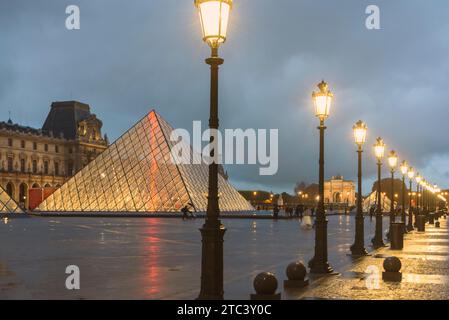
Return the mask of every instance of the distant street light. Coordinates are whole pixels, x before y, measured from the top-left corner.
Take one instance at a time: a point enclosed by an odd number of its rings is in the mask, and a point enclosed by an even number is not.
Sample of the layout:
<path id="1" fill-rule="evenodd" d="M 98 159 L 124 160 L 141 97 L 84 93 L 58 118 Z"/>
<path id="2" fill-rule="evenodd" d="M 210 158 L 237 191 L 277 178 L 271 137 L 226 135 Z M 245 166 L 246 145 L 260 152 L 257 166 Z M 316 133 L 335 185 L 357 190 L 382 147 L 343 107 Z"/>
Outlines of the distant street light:
<path id="1" fill-rule="evenodd" d="M 400 169 L 400 170 L 402 174 L 402 182 L 401 195 L 402 193 L 401 200 L 401 211 L 402 221 L 404 224 L 405 227 L 406 221 L 405 201 L 405 191 L 406 187 L 405 182 L 405 178 L 409 170 L 407 162 L 405 160 L 401 162 Z"/>
<path id="2" fill-rule="evenodd" d="M 416 201 L 417 203 L 416 208 L 417 206 L 416 215 L 418 215 L 420 214 L 420 204 L 421 206 L 420 199 L 421 195 L 420 190 L 420 184 L 422 180 L 422 177 L 418 172 L 415 178 L 416 184 L 417 184 L 416 188 L 417 188 L 416 192 L 417 196 Z"/>
<path id="3" fill-rule="evenodd" d="M 390 207 L 390 232 L 391 230 L 391 224 L 396 221 L 395 220 L 395 208 L 394 203 L 395 199 L 394 194 L 394 175 L 398 162 L 398 157 L 395 151 L 391 151 L 388 156 L 388 162 L 390 167 L 391 173 L 391 183 L 390 198 L 391 202 Z"/>
<path id="4" fill-rule="evenodd" d="M 367 128 L 366 124 L 360 120 L 353 126 L 354 139 L 357 146 L 358 162 L 358 188 L 357 207 L 357 211 L 355 221 L 355 239 L 354 244 L 350 247 L 352 255 L 359 256 L 367 255 L 367 252 L 364 246 L 364 218 L 362 204 L 362 155 L 363 151 L 362 147 L 366 140 Z"/>
<path id="5" fill-rule="evenodd" d="M 215 160 L 209 166 L 209 178 L 207 212 L 205 222 L 201 229 L 202 241 L 201 287 L 201 289 L 198 299 L 205 300 L 223 300 L 223 237 L 226 230 L 219 219 L 218 178 L 218 164 Z M 220 45 L 226 41 L 229 18 L 232 7 L 232 0 L 195 0 L 195 5 L 198 10 L 203 36 L 203 40 L 211 47 L 211 57 L 206 59 L 206 63 L 210 65 L 211 73 L 210 104 L 210 111 L 209 128 L 213 131 L 217 131 L 219 126 L 218 111 L 218 74 L 219 66 L 223 64 L 224 60 L 218 56 L 218 49 Z M 218 149 L 218 143 L 211 133 L 210 140 L 212 146 L 210 155 L 212 159 L 215 159 L 215 153 Z"/>
<path id="6" fill-rule="evenodd" d="M 381 187 L 381 174 L 382 160 L 384 156 L 385 150 L 385 144 L 380 136 L 376 141 L 376 143 L 374 146 L 374 150 L 375 156 L 377 160 L 378 174 L 377 197 L 376 220 L 375 236 L 372 240 L 373 247 L 377 248 L 381 247 L 385 245 L 383 241 L 382 230 L 382 222 L 383 216 L 382 218 Z"/>
<path id="7" fill-rule="evenodd" d="M 331 273 L 334 272 L 328 262 L 327 231 L 327 224 L 328 222 L 325 215 L 324 202 L 324 132 L 326 128 L 324 124 L 325 119 L 329 116 L 333 95 L 328 88 L 328 84 L 323 81 L 318 84 L 319 92 L 313 92 L 312 97 L 315 109 L 315 114 L 319 119 L 319 127 L 318 127 L 320 135 L 319 150 L 319 196 L 316 221 L 315 234 L 315 250 L 314 257 L 310 260 L 308 264 L 311 273 Z"/>
<path id="8" fill-rule="evenodd" d="M 413 218 L 412 199 L 412 194 L 413 196 L 412 188 L 412 184 L 415 173 L 413 167 L 410 167 L 407 174 L 409 179 L 409 191 L 410 189 L 409 198 L 409 217 L 407 227 L 407 231 L 411 231 L 414 230 L 413 223 Z"/>

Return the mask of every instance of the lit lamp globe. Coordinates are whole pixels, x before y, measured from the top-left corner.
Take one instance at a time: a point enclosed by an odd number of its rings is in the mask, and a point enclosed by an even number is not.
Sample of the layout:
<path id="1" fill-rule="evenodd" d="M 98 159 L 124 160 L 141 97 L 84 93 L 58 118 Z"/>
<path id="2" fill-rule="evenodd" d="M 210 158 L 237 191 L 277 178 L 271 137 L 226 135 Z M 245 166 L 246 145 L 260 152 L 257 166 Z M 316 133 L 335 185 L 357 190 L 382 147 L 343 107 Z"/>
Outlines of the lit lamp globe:
<path id="1" fill-rule="evenodd" d="M 232 8 L 233 0 L 195 0 L 195 6 L 197 7 L 199 14 L 203 36 L 203 40 L 213 49 L 218 49 L 219 46 L 226 41 L 227 32 L 229 19 Z"/>
<path id="2" fill-rule="evenodd" d="M 359 120 L 353 127 L 353 131 L 355 143 L 360 147 L 365 143 L 366 139 L 367 130 L 367 126 L 363 121 Z"/>
<path id="3" fill-rule="evenodd" d="M 411 180 L 413 179 L 415 174 L 414 169 L 413 167 L 410 167 L 407 174 L 408 174 L 408 178 Z"/>
<path id="4" fill-rule="evenodd" d="M 393 173 L 396 168 L 398 163 L 398 157 L 395 151 L 393 150 L 389 153 L 388 158 L 388 163 Z"/>
<path id="5" fill-rule="evenodd" d="M 415 181 L 419 184 L 420 184 L 422 180 L 422 177 L 418 172 L 416 178 L 415 176 Z"/>
<path id="6" fill-rule="evenodd" d="M 332 103 L 333 95 L 328 88 L 328 84 L 322 80 L 318 85 L 319 92 L 313 92 L 312 97 L 315 109 L 315 114 L 320 120 L 322 122 L 329 116 L 331 104 Z"/>
<path id="7" fill-rule="evenodd" d="M 401 162 L 400 168 L 401 172 L 404 177 L 407 175 L 409 170 L 407 162 L 405 160 Z"/>
<path id="8" fill-rule="evenodd" d="M 384 156 L 385 152 L 385 143 L 384 143 L 382 138 L 378 137 L 374 146 L 374 151 L 375 155 L 379 162 L 381 161 Z"/>

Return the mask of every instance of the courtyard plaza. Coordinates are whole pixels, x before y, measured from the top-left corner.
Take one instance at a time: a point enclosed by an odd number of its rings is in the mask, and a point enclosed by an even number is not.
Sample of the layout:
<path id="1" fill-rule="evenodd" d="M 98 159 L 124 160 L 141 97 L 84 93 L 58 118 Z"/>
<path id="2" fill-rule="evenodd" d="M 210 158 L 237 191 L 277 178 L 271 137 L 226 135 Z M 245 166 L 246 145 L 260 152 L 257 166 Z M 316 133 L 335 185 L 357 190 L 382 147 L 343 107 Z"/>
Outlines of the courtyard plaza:
<path id="1" fill-rule="evenodd" d="M 0 225 L 0 299 L 24 298 L 29 299 L 195 299 L 199 291 L 201 252 L 201 238 L 199 229 L 205 221 L 201 218 L 185 220 L 179 218 L 71 217 L 28 217 L 3 219 Z M 278 290 L 283 291 L 282 283 L 285 278 L 285 269 L 290 262 L 302 259 L 306 264 L 313 255 L 315 230 L 302 227 L 299 219 L 225 219 L 221 219 L 227 229 L 224 246 L 224 281 L 225 299 L 248 299 L 250 293 L 254 292 L 252 281 L 258 273 L 266 271 L 274 272 L 279 282 Z M 344 270 L 353 265 L 354 261 L 348 254 L 354 238 L 354 216 L 329 216 L 329 261 L 336 271 Z M 77 265 L 80 270 L 80 290 L 67 290 L 64 283 L 69 275 L 65 273 L 68 265 Z M 369 248 L 370 240 L 373 236 L 375 220 L 365 217 L 365 242 Z M 303 293 L 283 292 L 283 299 L 297 299 Z M 384 232 L 388 225 L 388 217 L 384 217 Z"/>

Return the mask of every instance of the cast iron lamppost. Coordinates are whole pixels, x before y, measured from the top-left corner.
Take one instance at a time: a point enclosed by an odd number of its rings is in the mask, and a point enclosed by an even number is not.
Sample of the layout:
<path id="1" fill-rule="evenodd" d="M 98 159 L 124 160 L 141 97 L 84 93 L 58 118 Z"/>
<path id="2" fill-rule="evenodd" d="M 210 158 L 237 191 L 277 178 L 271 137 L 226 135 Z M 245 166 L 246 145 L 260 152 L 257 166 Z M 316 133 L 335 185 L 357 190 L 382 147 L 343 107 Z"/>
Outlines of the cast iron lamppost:
<path id="1" fill-rule="evenodd" d="M 376 220 L 375 236 L 372 240 L 373 248 L 377 248 L 385 246 L 382 235 L 382 218 L 381 185 L 381 174 L 382 160 L 384 156 L 385 150 L 385 144 L 380 136 L 376 141 L 376 143 L 374 146 L 374 152 L 377 159 L 378 173 L 377 197 Z"/>
<path id="2" fill-rule="evenodd" d="M 318 84 L 319 92 L 313 92 L 312 97 L 315 109 L 315 114 L 319 119 L 320 124 L 318 128 L 320 133 L 319 156 L 319 186 L 318 205 L 316 217 L 315 238 L 315 250 L 314 257 L 310 260 L 308 264 L 311 273 L 331 273 L 334 272 L 328 262 L 327 233 L 327 224 L 328 222 L 325 215 L 324 202 L 324 132 L 326 128 L 324 124 L 325 119 L 329 116 L 333 95 L 328 88 L 328 84 L 323 81 Z"/>
<path id="3" fill-rule="evenodd" d="M 391 194 L 390 201 L 391 199 L 390 210 L 390 225 L 392 224 L 391 223 L 395 222 L 395 213 L 394 198 L 395 200 L 394 191 L 394 175 L 396 167 L 397 167 L 398 159 L 397 155 L 395 151 L 391 151 L 389 154 L 388 158 L 388 162 L 391 170 L 391 187 L 390 185 L 391 191 L 390 189 Z"/>
<path id="4" fill-rule="evenodd" d="M 409 199 L 409 217 L 407 227 L 407 231 L 411 231 L 414 230 L 413 223 L 413 218 L 412 199 L 413 192 L 412 189 L 412 184 L 415 173 L 413 167 L 410 167 L 408 171 L 409 185 L 410 194 Z"/>
<path id="5" fill-rule="evenodd" d="M 219 300 L 223 299 L 223 237 L 226 230 L 219 219 L 218 178 L 218 164 L 216 160 L 215 151 L 218 156 L 217 144 L 217 140 L 211 132 L 210 140 L 212 148 L 210 154 L 212 162 L 209 166 L 209 179 L 207 212 L 205 222 L 201 229 L 202 241 L 201 287 L 198 299 L 204 300 L 208 299 Z M 203 39 L 211 48 L 211 57 L 205 60 L 211 69 L 210 112 L 209 127 L 212 132 L 218 130 L 219 125 L 218 114 L 218 74 L 219 66 L 223 64 L 224 60 L 218 56 L 218 48 L 226 39 L 229 18 L 232 7 L 232 0 L 195 0 L 195 5 L 198 10 L 202 29 Z"/>
<path id="6" fill-rule="evenodd" d="M 417 202 L 416 209 L 416 216 L 420 214 L 420 204 L 421 206 L 420 199 L 421 195 L 420 190 L 420 184 L 422 180 L 422 178 L 420 174 L 418 172 L 415 178 L 416 184 L 416 204 Z"/>
<path id="7" fill-rule="evenodd" d="M 405 178 L 408 172 L 408 166 L 407 161 L 403 160 L 400 166 L 400 170 L 402 174 L 402 178 L 401 195 L 401 222 L 404 223 L 404 232 L 407 232 L 406 227 L 406 220 L 405 201 L 405 191 L 406 187 L 405 182 Z"/>
<path id="8" fill-rule="evenodd" d="M 367 252 L 364 246 L 364 220 L 362 204 L 362 151 L 363 153 L 362 147 L 366 140 L 367 127 L 365 123 L 360 120 L 353 126 L 353 130 L 355 142 L 358 148 L 357 150 L 358 156 L 358 187 L 357 208 L 357 212 L 355 220 L 356 225 L 355 228 L 355 241 L 351 248 L 352 255 L 359 256 L 367 255 Z"/>

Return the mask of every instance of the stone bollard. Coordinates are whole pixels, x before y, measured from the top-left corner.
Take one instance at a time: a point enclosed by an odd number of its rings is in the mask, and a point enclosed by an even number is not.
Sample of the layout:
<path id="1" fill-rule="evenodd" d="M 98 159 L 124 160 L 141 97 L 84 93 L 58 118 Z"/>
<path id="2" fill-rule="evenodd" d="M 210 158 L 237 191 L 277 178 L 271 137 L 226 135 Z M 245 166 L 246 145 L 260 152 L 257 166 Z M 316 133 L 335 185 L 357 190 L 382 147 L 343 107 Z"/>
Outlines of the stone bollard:
<path id="1" fill-rule="evenodd" d="M 382 278 L 384 281 L 391 282 L 401 282 L 402 280 L 402 274 L 400 270 L 402 266 L 401 262 L 399 258 L 392 256 L 394 257 L 389 257 L 384 260 L 383 265 L 383 266 L 385 270 L 382 274 Z"/>
<path id="2" fill-rule="evenodd" d="M 390 245 L 390 249 L 393 250 L 402 250 L 403 248 L 403 237 L 404 223 L 400 222 L 394 222 L 390 224 L 390 241 L 391 241 Z"/>
<path id="3" fill-rule="evenodd" d="M 425 218 L 427 218 L 423 215 L 417 215 L 416 217 L 416 221 L 418 232 L 425 232 Z"/>
<path id="4" fill-rule="evenodd" d="M 309 280 L 305 278 L 307 274 L 307 270 L 302 261 L 296 261 L 298 262 L 293 262 L 289 264 L 286 270 L 286 273 L 288 280 L 284 280 L 284 288 L 302 288 L 308 285 L 309 284 Z"/>
<path id="5" fill-rule="evenodd" d="M 250 297 L 251 300 L 281 300 L 281 293 L 276 293 L 277 288 L 278 286 L 278 282 L 274 274 L 269 272 L 264 272 L 257 275 L 254 280 L 253 284 L 256 294 L 251 294 Z"/>
<path id="6" fill-rule="evenodd" d="M 441 222 L 437 221 L 435 223 L 435 228 L 440 228 L 440 223 Z"/>

